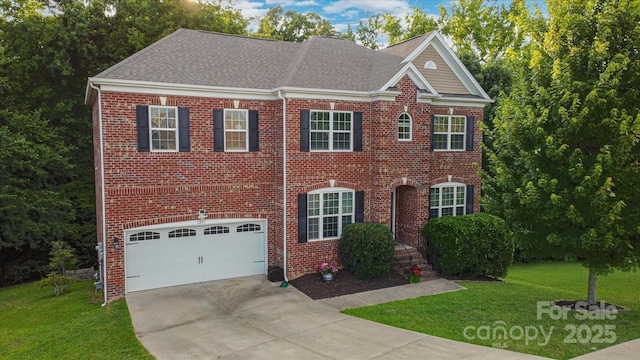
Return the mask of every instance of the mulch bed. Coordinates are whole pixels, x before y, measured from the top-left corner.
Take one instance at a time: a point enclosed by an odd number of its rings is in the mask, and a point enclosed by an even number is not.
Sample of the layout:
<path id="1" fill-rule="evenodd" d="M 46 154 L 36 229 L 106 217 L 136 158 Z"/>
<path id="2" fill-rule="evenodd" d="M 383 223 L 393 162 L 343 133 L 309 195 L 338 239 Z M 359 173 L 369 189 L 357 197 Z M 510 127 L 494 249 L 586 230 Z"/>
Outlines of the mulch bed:
<path id="1" fill-rule="evenodd" d="M 288 282 L 293 286 L 314 300 L 351 294 L 366 291 L 402 285 L 409 284 L 408 277 L 392 270 L 386 276 L 376 279 L 359 280 L 351 273 L 343 269 L 336 274 L 333 281 L 329 282 L 324 282 L 320 273 L 315 273 L 304 275 Z"/>

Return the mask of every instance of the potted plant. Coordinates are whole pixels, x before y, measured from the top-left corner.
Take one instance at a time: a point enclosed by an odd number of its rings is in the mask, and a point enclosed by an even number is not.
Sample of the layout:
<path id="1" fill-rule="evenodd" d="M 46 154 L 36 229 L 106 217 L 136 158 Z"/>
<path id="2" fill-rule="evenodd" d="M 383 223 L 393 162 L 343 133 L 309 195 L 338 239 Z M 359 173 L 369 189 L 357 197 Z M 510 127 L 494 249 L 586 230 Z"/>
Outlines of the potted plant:
<path id="1" fill-rule="evenodd" d="M 334 266 L 327 263 L 323 263 L 317 266 L 316 267 L 316 271 L 318 271 L 322 276 L 324 281 L 328 282 L 333 280 L 333 279 L 335 275 L 338 271 L 337 267 Z"/>

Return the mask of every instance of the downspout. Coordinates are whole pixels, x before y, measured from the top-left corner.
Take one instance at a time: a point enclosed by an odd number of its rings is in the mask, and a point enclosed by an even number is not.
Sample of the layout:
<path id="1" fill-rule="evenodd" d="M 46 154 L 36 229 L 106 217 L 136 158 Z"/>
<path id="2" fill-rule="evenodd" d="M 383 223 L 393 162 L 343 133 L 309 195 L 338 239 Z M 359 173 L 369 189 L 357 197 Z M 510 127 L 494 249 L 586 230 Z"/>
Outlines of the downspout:
<path id="1" fill-rule="evenodd" d="M 104 181 L 104 142 L 103 135 L 102 112 L 101 89 L 93 85 L 93 83 L 89 82 L 89 86 L 97 91 L 98 95 L 99 140 L 100 144 L 100 169 L 102 185 L 101 184 L 102 191 L 101 195 L 102 213 L 102 233 L 103 239 L 102 243 L 103 261 L 102 278 L 103 284 L 104 302 L 101 306 L 103 307 L 107 305 L 107 260 L 106 229 L 106 201 Z"/>
<path id="2" fill-rule="evenodd" d="M 283 113 L 282 117 L 283 139 L 282 143 L 283 159 L 283 269 L 284 281 L 281 285 L 282 288 L 288 286 L 287 265 L 287 144 L 286 107 L 286 99 L 282 95 L 281 90 L 278 90 L 278 97 L 283 101 L 283 105 L 282 109 Z"/>

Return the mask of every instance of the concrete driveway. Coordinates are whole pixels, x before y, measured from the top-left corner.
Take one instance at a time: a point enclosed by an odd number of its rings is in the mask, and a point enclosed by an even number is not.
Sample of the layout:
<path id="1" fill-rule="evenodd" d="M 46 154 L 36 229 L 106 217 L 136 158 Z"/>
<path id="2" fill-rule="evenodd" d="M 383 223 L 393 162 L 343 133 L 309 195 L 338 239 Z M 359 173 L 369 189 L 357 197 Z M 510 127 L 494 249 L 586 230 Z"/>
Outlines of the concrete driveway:
<path id="1" fill-rule="evenodd" d="M 280 288 L 278 283 L 269 283 L 264 275 L 240 278 L 137 292 L 127 295 L 127 301 L 136 333 L 143 345 L 158 359 L 386 359 L 532 359 L 541 358 L 518 353 L 463 343 L 400 329 L 345 315 L 329 305 L 312 300 L 293 287 Z"/>

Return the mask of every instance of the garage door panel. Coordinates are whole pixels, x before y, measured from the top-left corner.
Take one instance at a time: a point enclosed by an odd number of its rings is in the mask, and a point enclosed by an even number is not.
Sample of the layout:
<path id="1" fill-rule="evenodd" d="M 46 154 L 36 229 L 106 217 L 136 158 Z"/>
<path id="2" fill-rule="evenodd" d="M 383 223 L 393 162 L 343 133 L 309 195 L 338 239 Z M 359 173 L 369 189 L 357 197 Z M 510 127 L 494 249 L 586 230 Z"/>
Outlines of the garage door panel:
<path id="1" fill-rule="evenodd" d="M 265 231 L 266 222 L 260 223 L 209 225 L 169 228 L 159 231 L 161 237 L 152 239 L 148 234 L 143 240 L 131 241 L 131 234 L 127 234 L 126 259 L 127 291 L 135 291 L 169 286 L 265 273 L 266 235 Z M 194 229 L 196 236 L 183 236 L 194 233 L 188 229 Z"/>

